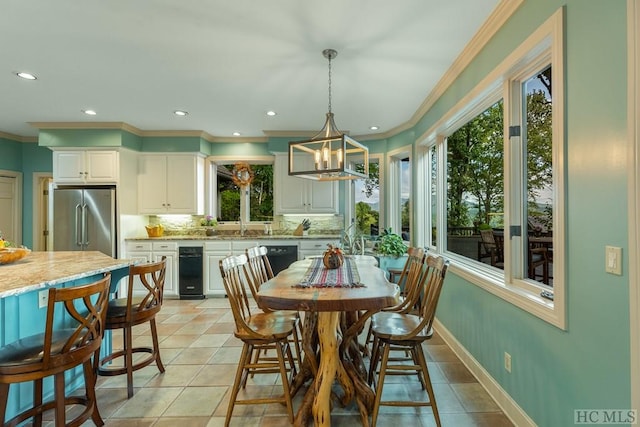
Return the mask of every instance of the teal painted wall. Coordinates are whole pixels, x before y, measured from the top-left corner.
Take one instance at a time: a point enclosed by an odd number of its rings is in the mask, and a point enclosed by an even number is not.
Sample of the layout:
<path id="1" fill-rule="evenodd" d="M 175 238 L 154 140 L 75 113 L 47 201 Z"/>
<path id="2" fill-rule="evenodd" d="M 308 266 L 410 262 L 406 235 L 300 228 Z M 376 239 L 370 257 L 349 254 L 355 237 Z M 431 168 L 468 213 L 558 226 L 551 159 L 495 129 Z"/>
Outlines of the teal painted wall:
<path id="1" fill-rule="evenodd" d="M 38 142 L 39 146 L 52 147 L 118 147 L 122 145 L 122 131 L 118 129 L 45 129 L 39 131 Z"/>
<path id="2" fill-rule="evenodd" d="M 22 145 L 20 142 L 14 141 L 0 137 L 0 169 L 15 171 L 22 171 Z"/>
<path id="3" fill-rule="evenodd" d="M 557 9 L 565 5 L 566 61 L 565 65 L 566 137 L 566 251 L 567 331 L 560 330 L 452 274 L 448 276 L 438 311 L 438 318 L 457 339 L 538 425 L 551 427 L 573 425 L 573 409 L 596 408 L 630 408 L 629 281 L 626 269 L 622 277 L 604 273 L 604 245 L 621 246 L 627 252 L 627 139 L 626 130 L 627 82 L 626 0 L 582 0 L 548 1 L 525 1 L 522 6 L 416 127 L 418 135 L 462 97 Z M 512 374 L 503 369 L 503 354 L 506 350 L 512 357 Z"/>
<path id="4" fill-rule="evenodd" d="M 24 143 L 0 138 L 0 169 L 22 172 L 23 187 L 22 204 L 23 218 L 29 218 L 23 222 L 22 233 L 22 244 L 32 248 L 33 238 L 32 222 L 31 219 L 33 215 L 33 172 L 52 172 L 52 152 L 48 148 L 39 146 L 35 143 Z"/>

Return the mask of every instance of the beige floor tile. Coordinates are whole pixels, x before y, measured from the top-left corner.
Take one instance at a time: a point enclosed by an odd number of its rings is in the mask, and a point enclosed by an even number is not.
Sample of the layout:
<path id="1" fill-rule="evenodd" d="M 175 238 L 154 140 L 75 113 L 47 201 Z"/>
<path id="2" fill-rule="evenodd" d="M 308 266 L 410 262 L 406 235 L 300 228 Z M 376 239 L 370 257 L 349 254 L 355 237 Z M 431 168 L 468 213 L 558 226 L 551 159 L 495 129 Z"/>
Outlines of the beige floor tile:
<path id="1" fill-rule="evenodd" d="M 162 348 L 178 348 L 183 349 L 191 346 L 200 336 L 194 335 L 171 335 L 163 340 Z"/>
<path id="2" fill-rule="evenodd" d="M 211 416 L 227 391 L 227 387 L 190 387 L 184 389 L 180 395 L 175 400 L 164 412 L 163 416 L 174 417 L 195 416 L 193 417 L 204 416 Z"/>
<path id="3" fill-rule="evenodd" d="M 228 334 L 204 334 L 197 337 L 198 338 L 191 343 L 191 347 L 220 347 L 229 339 L 230 335 Z"/>
<path id="4" fill-rule="evenodd" d="M 483 387 L 478 383 L 469 383 L 467 384 L 451 384 L 452 388 L 462 403 L 467 412 L 499 412 L 500 409 Z"/>
<path id="5" fill-rule="evenodd" d="M 189 386 L 208 386 L 221 385 L 230 386 L 233 384 L 236 370 L 236 364 L 230 364 L 228 365 L 220 364 L 214 365 L 203 365 L 202 369 L 198 373 L 195 378 L 193 378 Z"/>
<path id="6" fill-rule="evenodd" d="M 210 326 L 210 322 L 203 322 L 199 323 L 195 322 L 190 322 L 180 328 L 176 332 L 176 334 L 183 335 L 200 335 L 206 333 Z"/>
<path id="7" fill-rule="evenodd" d="M 201 369 L 202 365 L 171 365 L 166 367 L 165 372 L 154 376 L 145 385 L 145 387 L 170 387 L 187 386 Z"/>
<path id="8" fill-rule="evenodd" d="M 228 364 L 237 365 L 239 361 L 242 351 L 242 347 L 220 347 L 212 356 L 207 363 L 212 364 Z"/>
<path id="9" fill-rule="evenodd" d="M 199 348 L 186 348 L 178 353 L 175 358 L 171 362 L 171 364 L 182 365 L 188 364 L 191 365 L 205 365 L 218 350 L 218 348 L 214 347 L 201 347 Z"/>
<path id="10" fill-rule="evenodd" d="M 205 333 L 210 334 L 217 334 L 221 333 L 226 334 L 232 334 L 235 329 L 235 324 L 227 322 L 218 322 L 211 324 L 209 328 Z"/>
<path id="11" fill-rule="evenodd" d="M 162 388 L 144 388 L 137 391 L 132 398 L 127 401 L 119 410 L 115 412 L 113 418 L 138 418 L 159 417 L 165 412 L 167 407 L 172 404 L 183 389 L 179 387 L 164 387 Z"/>
<path id="12" fill-rule="evenodd" d="M 437 365 L 440 369 L 446 378 L 447 382 L 454 383 L 470 383 L 477 382 L 476 379 L 466 367 L 465 365 L 460 362 L 440 362 L 431 365 Z"/>
<path id="13" fill-rule="evenodd" d="M 210 417 L 161 417 L 156 423 L 153 427 L 206 427 L 210 421 Z"/>

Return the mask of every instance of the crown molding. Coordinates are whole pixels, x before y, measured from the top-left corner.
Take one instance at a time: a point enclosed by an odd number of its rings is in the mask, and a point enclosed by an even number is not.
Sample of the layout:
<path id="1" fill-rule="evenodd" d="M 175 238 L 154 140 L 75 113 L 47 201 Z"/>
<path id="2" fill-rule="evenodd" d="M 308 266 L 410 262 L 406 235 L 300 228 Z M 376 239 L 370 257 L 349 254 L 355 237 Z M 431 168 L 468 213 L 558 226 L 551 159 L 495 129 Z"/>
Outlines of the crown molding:
<path id="1" fill-rule="evenodd" d="M 451 85 L 455 80 L 477 55 L 495 34 L 501 29 L 504 24 L 519 7 L 523 4 L 524 0 L 502 0 L 480 28 L 475 35 L 452 64 L 448 71 L 446 72 L 413 115 L 409 121 L 394 128 L 387 132 L 394 135 L 416 125 L 418 122 L 429 110 Z"/>
<path id="2" fill-rule="evenodd" d="M 0 138 L 12 140 L 17 142 L 26 143 L 35 143 L 39 142 L 37 137 L 32 137 L 22 136 L 5 132 L 0 131 Z"/>

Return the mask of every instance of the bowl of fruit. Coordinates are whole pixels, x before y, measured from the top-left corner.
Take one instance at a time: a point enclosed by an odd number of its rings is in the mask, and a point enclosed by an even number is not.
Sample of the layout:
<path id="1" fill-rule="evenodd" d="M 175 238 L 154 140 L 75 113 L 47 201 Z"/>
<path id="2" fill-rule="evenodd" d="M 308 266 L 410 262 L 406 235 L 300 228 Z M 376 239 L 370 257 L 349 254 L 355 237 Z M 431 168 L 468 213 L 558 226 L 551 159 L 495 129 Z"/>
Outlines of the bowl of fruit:
<path id="1" fill-rule="evenodd" d="M 11 242 L 3 239 L 4 238 L 0 237 L 0 265 L 12 263 L 21 259 L 27 256 L 31 251 L 31 250 L 25 247 L 18 247 Z"/>

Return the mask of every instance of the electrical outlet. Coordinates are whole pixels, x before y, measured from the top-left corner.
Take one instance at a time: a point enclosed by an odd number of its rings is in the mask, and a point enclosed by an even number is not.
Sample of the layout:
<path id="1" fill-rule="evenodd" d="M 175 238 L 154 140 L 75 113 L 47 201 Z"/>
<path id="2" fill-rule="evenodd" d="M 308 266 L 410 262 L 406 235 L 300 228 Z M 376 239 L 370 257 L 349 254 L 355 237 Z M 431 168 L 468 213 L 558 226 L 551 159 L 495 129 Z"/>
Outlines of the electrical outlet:
<path id="1" fill-rule="evenodd" d="M 510 373 L 511 373 L 511 369 L 512 363 L 511 356 L 509 353 L 505 352 L 504 355 L 504 366 L 506 371 Z"/>
<path id="2" fill-rule="evenodd" d="M 48 303 L 48 297 L 49 293 L 48 290 L 40 290 L 38 294 L 38 306 L 39 308 L 43 308 L 47 307 Z"/>

